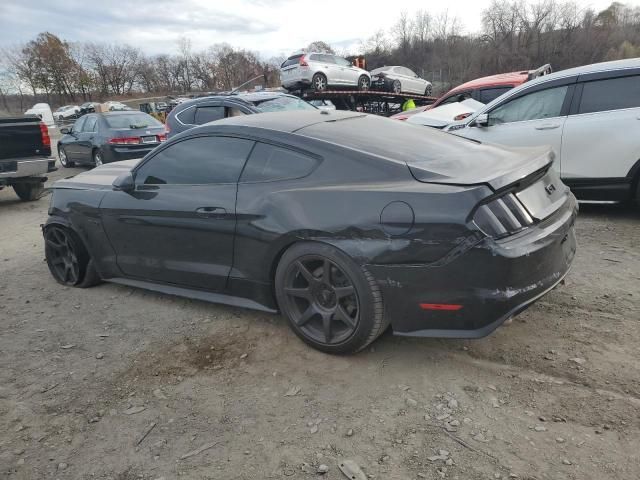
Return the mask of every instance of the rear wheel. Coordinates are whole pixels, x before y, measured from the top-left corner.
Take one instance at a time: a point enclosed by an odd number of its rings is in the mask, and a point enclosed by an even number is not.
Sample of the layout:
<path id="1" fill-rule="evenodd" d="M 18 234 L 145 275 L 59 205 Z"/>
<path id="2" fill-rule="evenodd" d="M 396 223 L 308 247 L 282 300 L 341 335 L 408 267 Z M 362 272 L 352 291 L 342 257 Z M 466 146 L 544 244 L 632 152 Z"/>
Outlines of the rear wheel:
<path id="1" fill-rule="evenodd" d="M 18 183 L 13 185 L 13 188 L 17 196 L 23 201 L 34 201 L 39 199 L 42 195 L 44 191 L 43 183 L 39 182 L 35 183 Z"/>
<path id="2" fill-rule="evenodd" d="M 394 80 L 392 84 L 392 91 L 397 94 L 401 93 L 402 91 L 402 86 L 400 81 L 398 80 Z"/>
<path id="3" fill-rule="evenodd" d="M 92 157 L 93 155 L 93 161 L 96 167 L 103 165 L 103 158 L 101 152 L 97 149 L 96 148 L 93 152 Z"/>
<path id="4" fill-rule="evenodd" d="M 317 91 L 323 91 L 327 89 L 327 78 L 324 74 L 320 73 L 316 73 L 312 78 L 312 85 L 314 90 Z"/>
<path id="5" fill-rule="evenodd" d="M 370 78 L 365 75 L 363 75 L 359 77 L 358 84 L 358 89 L 362 91 L 368 90 L 370 87 Z"/>
<path id="6" fill-rule="evenodd" d="M 357 352 L 373 342 L 384 330 L 388 324 L 384 319 L 382 298 L 378 285 L 370 274 L 340 250 L 328 245 L 312 242 L 297 243 L 286 251 L 278 264 L 275 280 L 276 294 L 281 311 L 286 316 L 293 331 L 304 341 L 311 346 L 324 352 L 337 354 Z"/>
<path id="7" fill-rule="evenodd" d="M 99 283 L 99 277 L 95 269 L 93 261 L 75 233 L 69 229 L 58 225 L 47 226 L 44 232 L 45 246 L 45 255 L 48 267 L 55 280 L 63 285 L 83 288 Z"/>
<path id="8" fill-rule="evenodd" d="M 432 94 L 432 85 L 430 84 L 426 87 L 424 95 L 427 96 L 431 96 Z"/>

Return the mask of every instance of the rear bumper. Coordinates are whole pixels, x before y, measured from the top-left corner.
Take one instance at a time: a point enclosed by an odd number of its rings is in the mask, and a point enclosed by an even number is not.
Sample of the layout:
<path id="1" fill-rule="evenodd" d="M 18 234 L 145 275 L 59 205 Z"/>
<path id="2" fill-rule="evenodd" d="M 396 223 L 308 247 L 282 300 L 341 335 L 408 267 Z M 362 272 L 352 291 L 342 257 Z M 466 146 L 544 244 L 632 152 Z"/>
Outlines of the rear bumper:
<path id="1" fill-rule="evenodd" d="M 55 170 L 55 159 L 51 157 L 35 157 L 31 158 L 26 158 L 15 160 L 0 160 L 0 180 L 28 177 L 39 176 Z"/>
<path id="2" fill-rule="evenodd" d="M 421 265 L 411 266 L 367 266 L 380 285 L 385 305 L 385 314 L 389 316 L 394 332 L 399 335 L 428 337 L 477 338 L 488 335 L 510 317 L 519 313 L 556 286 L 568 273 L 576 251 L 574 224 L 577 213 L 577 203 L 571 195 L 566 204 L 550 218 L 523 233 L 498 241 L 486 238 L 465 253 L 449 262 L 438 266 Z M 449 306 L 438 310 L 439 305 Z"/>
<path id="3" fill-rule="evenodd" d="M 153 150 L 162 143 L 156 143 L 158 144 L 140 145 L 104 145 L 101 150 L 103 154 L 103 162 L 108 163 L 126 160 L 141 158 Z"/>
<path id="4" fill-rule="evenodd" d="M 312 80 L 313 76 L 313 72 L 309 69 L 297 68 L 289 75 L 285 75 L 281 72 L 281 83 L 283 87 L 287 88 L 291 88 L 303 86 L 307 86 L 311 85 Z"/>

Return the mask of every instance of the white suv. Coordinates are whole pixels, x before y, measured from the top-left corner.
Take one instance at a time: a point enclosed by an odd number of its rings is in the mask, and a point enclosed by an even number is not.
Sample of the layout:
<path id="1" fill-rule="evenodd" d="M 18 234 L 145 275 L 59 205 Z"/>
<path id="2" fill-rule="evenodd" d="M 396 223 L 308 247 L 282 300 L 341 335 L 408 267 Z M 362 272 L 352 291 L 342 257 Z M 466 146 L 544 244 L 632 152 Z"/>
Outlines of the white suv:
<path id="1" fill-rule="evenodd" d="M 298 53 L 289 57 L 280 67 L 280 75 L 282 86 L 288 90 L 310 87 L 317 91 L 326 90 L 329 86 L 338 87 L 342 86 L 357 87 L 361 90 L 367 90 L 371 84 L 371 77 L 368 71 L 354 66 L 346 59 L 335 55 L 322 53 Z"/>
<path id="2" fill-rule="evenodd" d="M 481 141 L 512 146 L 529 146 L 550 145 L 556 152 L 555 166 L 564 181 L 579 199 L 626 201 L 640 198 L 640 58 L 595 64 L 556 72 L 528 82 L 507 92 L 473 114 L 463 123 L 450 126 L 446 129 L 454 134 Z"/>

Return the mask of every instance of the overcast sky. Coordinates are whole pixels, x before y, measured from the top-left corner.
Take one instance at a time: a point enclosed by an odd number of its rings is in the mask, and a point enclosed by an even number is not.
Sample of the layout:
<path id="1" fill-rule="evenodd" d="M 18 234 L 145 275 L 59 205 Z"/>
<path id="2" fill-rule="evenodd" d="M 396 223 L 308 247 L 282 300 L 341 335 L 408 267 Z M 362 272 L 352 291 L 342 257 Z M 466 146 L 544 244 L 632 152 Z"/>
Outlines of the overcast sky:
<path id="1" fill-rule="evenodd" d="M 84 41 L 128 43 L 141 48 L 148 54 L 175 53 L 177 41 L 181 36 L 189 38 L 195 51 L 222 42 L 258 52 L 266 59 L 272 56 L 286 55 L 316 40 L 326 41 L 340 50 L 349 49 L 381 29 L 388 30 L 396 21 L 401 11 L 414 12 L 423 8 L 434 14 L 447 10 L 449 16 L 457 16 L 467 33 L 478 32 L 481 27 L 481 11 L 490 4 L 490 0 L 465 0 L 437 1 L 414 0 L 374 1 L 324 0 L 320 2 L 284 0 L 0 0 L 0 47 L 30 40 L 42 31 L 50 31 L 69 41 Z M 607 7 L 613 0 L 588 0 L 579 2 L 582 8 L 590 7 L 599 10 Z M 625 3 L 639 5 L 640 0 L 632 0 Z"/>

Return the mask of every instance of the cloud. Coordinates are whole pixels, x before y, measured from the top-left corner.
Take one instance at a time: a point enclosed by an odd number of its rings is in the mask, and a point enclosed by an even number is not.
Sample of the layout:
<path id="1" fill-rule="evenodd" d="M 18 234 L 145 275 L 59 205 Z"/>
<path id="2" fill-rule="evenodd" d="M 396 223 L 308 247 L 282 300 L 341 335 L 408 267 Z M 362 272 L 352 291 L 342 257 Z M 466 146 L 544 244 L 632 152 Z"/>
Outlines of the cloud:
<path id="1" fill-rule="evenodd" d="M 108 0 L 90 4 L 79 0 L 58 0 L 54 3 L 46 0 L 25 0 L 19 3 L 3 3 L 0 7 L 0 17 L 4 26 L 0 31 L 0 45 L 28 41 L 43 31 L 50 31 L 69 41 L 109 42 L 131 43 L 153 53 L 164 51 L 181 36 L 208 38 L 210 44 L 228 41 L 231 35 L 236 38 L 248 35 L 264 35 L 275 31 L 279 28 L 277 24 L 264 20 L 257 15 L 247 16 L 219 9 L 213 2 L 200 3 L 196 0 L 189 0 L 178 3 L 174 1 L 162 0 L 128 2 Z M 143 41 L 142 45 L 136 45 L 134 41 Z M 249 0 L 257 3 L 261 0 Z"/>

